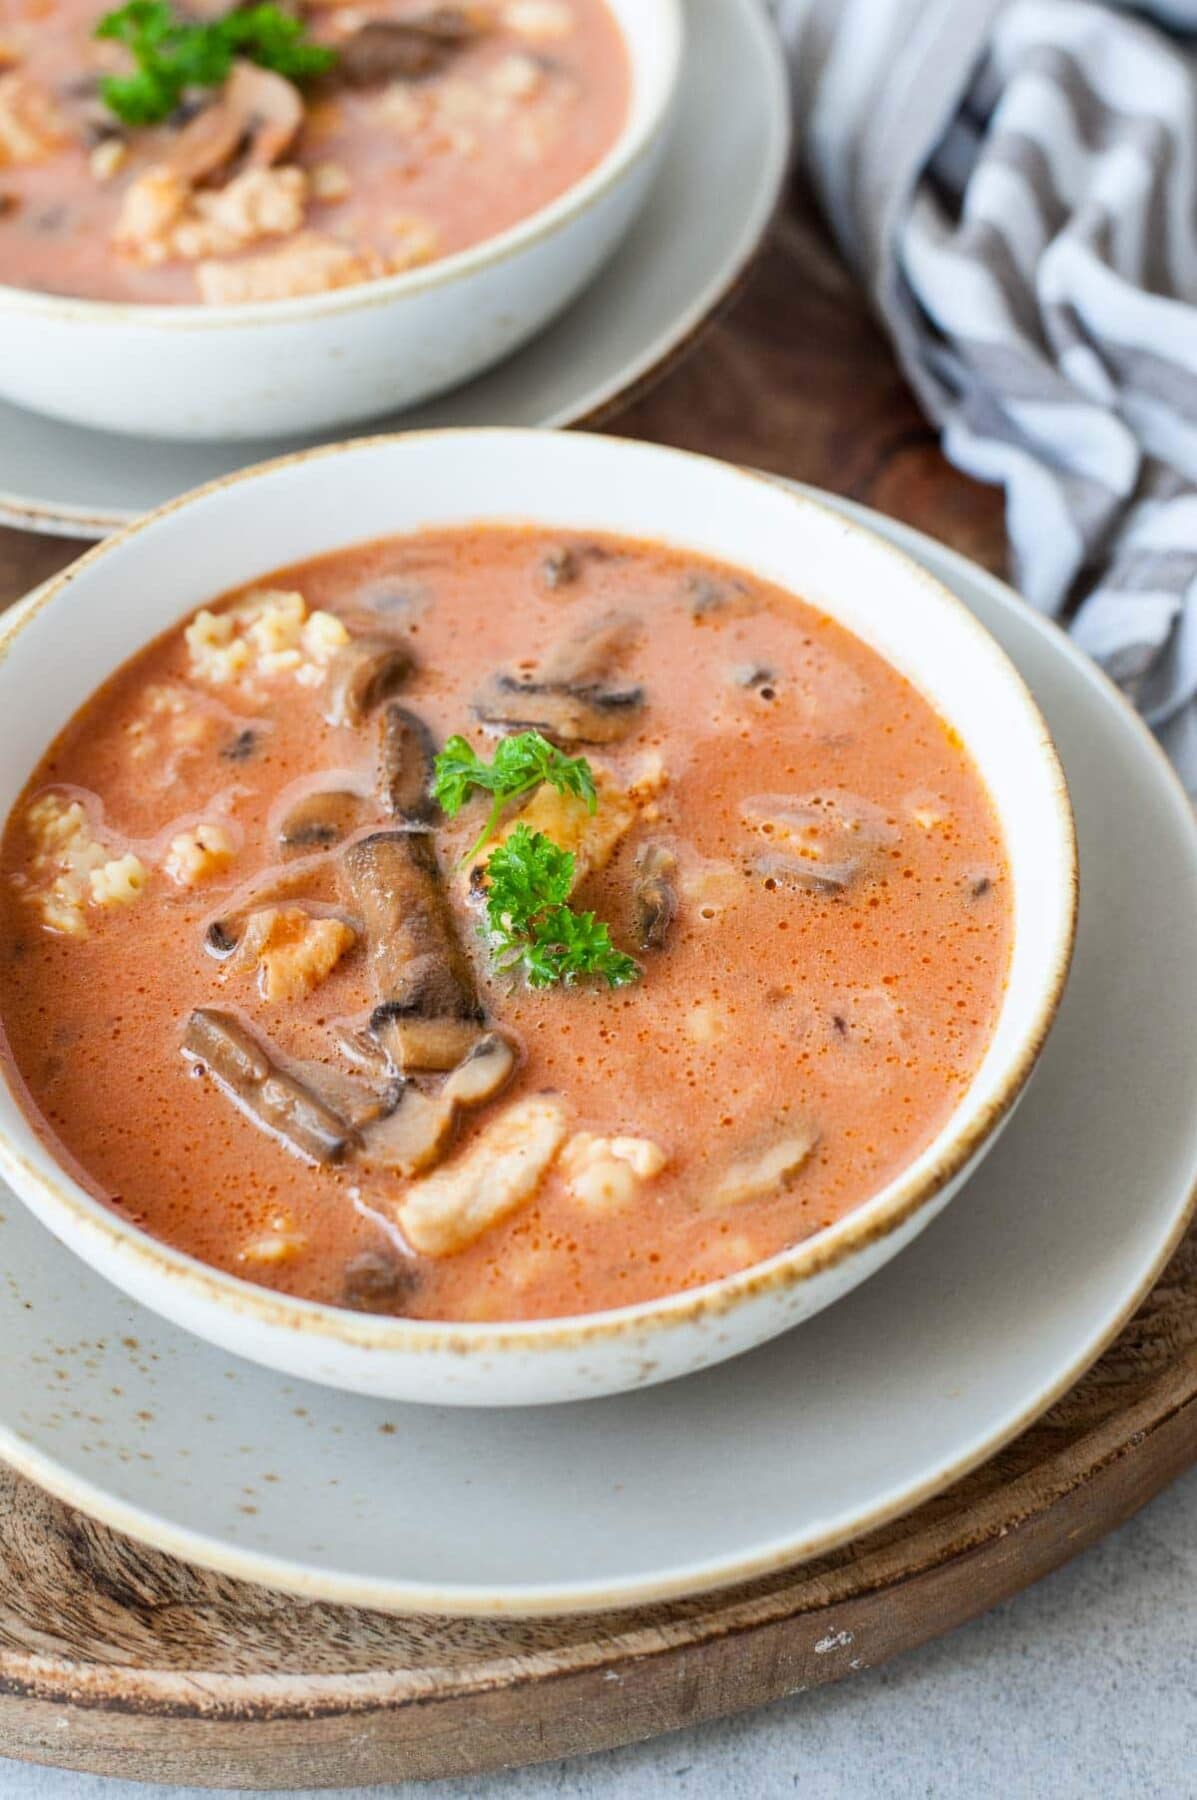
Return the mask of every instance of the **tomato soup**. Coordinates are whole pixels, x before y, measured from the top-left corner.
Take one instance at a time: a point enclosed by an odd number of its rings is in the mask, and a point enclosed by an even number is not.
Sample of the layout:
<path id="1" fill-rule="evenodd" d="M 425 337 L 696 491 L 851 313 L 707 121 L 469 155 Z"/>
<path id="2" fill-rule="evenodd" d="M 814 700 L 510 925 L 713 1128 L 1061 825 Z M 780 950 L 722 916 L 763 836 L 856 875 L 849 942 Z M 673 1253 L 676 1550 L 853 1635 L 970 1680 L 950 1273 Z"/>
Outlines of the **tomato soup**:
<path id="1" fill-rule="evenodd" d="M 495 526 L 379 541 L 281 571 L 204 609 L 118 671 L 53 745 L 8 822 L 0 865 L 0 1019 L 28 1109 L 67 1165 L 123 1217 L 218 1269 L 306 1298 L 426 1319 L 511 1320 L 579 1314 L 674 1293 L 751 1265 L 843 1218 L 899 1173 L 943 1126 L 982 1061 L 1001 1002 L 1011 943 L 1011 881 L 991 799 L 956 735 L 892 665 L 824 614 L 753 577 L 647 543 Z"/>
<path id="2" fill-rule="evenodd" d="M 631 81 L 626 47 L 604 0 L 493 0 L 458 6 L 411 0 L 312 0 L 295 10 L 270 6 L 271 26 L 241 29 L 234 56 L 217 45 L 216 80 L 181 86 L 146 72 L 134 58 L 162 54 L 169 70 L 182 66 L 182 48 L 146 49 L 152 26 L 99 0 L 0 0 L 0 282 L 28 289 L 116 301 L 234 303 L 294 297 L 401 272 L 475 245 L 535 214 L 580 180 L 612 148 L 627 118 Z M 174 28 L 218 31 L 231 15 L 226 6 L 153 0 Z M 278 18 L 297 21 L 299 48 L 277 44 Z M 108 16 L 123 37 L 94 35 Z M 329 66 L 303 73 L 310 49 Z M 136 78 L 158 86 L 108 89 Z"/>

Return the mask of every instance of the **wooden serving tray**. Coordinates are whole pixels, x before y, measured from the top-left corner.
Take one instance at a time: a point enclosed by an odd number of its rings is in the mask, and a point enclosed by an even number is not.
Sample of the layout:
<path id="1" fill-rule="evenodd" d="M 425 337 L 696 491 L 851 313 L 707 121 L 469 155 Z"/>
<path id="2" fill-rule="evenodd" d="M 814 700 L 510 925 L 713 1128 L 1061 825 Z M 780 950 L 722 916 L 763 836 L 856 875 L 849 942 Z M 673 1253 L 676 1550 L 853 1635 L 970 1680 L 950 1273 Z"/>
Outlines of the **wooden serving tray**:
<path id="1" fill-rule="evenodd" d="M 391 1617 L 307 1602 L 192 1568 L 117 1535 L 0 1471 L 0 1753 L 129 1778 L 255 1788 L 330 1786 L 466 1773 L 566 1756 L 635 1740 L 846 1676 L 946 1631 L 1038 1578 L 1118 1524 L 1197 1458 L 1197 1228 L 1121 1337 L 1066 1399 L 991 1462 L 907 1518 L 815 1562 L 727 1593 L 621 1614 L 524 1622 Z M 731 316 L 708 335 L 702 352 L 613 424 L 620 432 L 683 444 L 834 488 L 933 533 L 993 569 L 1003 561 L 1000 499 L 948 470 L 851 284 L 802 205 L 784 224 Z M 67 546 L 0 531 L 0 605 L 68 560 Z"/>
<path id="2" fill-rule="evenodd" d="M 0 1753 L 130 1778 L 240 1788 L 335 1786 L 477 1772 L 611 1747 L 754 1705 L 867 1668 L 957 1625 L 1048 1572 L 1131 1514 L 1197 1457 L 1197 1233 L 1192 1234 L 1119 1341 L 1069 1396 L 990 1463 L 908 1518 L 802 1568 L 715 1596 L 625 1613 L 534 1621 L 405 1619 L 306 1602 L 187 1566 L 120 1537 L 4 1471 L 0 1475 Z"/>

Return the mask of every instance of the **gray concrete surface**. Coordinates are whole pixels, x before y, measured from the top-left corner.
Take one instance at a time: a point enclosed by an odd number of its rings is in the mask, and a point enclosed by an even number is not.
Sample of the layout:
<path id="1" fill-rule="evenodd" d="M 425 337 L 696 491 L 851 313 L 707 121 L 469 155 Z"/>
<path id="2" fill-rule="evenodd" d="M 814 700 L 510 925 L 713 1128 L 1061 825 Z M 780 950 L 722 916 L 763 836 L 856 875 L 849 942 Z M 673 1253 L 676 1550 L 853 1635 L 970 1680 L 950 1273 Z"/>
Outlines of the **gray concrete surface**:
<path id="1" fill-rule="evenodd" d="M 813 1800 L 1028 1800 L 1150 1800 L 1197 1795 L 1197 1473 L 1196 1469 L 1118 1532 L 1054 1576 L 944 1640 L 860 1678 L 747 1715 L 600 1757 L 477 1780 L 367 1791 L 394 1800 L 707 1800 L 770 1800 L 794 1793 Z M 1 1800 L 147 1800 L 154 1792 L 189 1800 L 201 1790 L 160 1788 L 0 1762 Z"/>

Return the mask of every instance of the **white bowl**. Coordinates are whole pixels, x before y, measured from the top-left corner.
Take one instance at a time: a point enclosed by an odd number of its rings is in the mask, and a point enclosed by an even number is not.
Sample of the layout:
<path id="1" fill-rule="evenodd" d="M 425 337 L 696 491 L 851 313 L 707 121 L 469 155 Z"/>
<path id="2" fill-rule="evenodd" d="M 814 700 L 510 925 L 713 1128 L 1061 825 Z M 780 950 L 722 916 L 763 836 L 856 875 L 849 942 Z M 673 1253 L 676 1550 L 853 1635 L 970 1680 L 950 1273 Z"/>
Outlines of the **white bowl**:
<path id="1" fill-rule="evenodd" d="M 114 669 L 205 600 L 279 566 L 393 532 L 528 517 L 554 529 L 599 530 L 662 541 L 733 563 L 806 598 L 878 649 L 915 684 L 964 740 L 987 784 L 1006 833 L 1015 923 L 1010 974 L 992 1041 L 973 1080 L 939 1135 L 900 1175 L 842 1221 L 751 1269 L 656 1302 L 575 1318 L 506 1325 L 433 1323 L 363 1316 L 257 1288 L 161 1245 L 92 1198 L 64 1172 L 26 1119 L 13 1092 L 0 1085 L 0 1173 L 61 1241 L 138 1300 L 224 1348 L 301 1377 L 378 1396 L 444 1404 L 529 1404 L 585 1397 L 651 1384 L 707 1366 L 760 1343 L 838 1299 L 909 1243 L 938 1213 L 991 1145 L 1026 1084 L 1064 991 L 1075 927 L 1076 865 L 1071 811 L 1062 772 L 1044 722 L 1011 663 L 956 599 L 921 568 L 859 526 L 760 477 L 677 451 L 585 434 L 481 431 L 413 434 L 306 452 L 230 477 L 171 504 L 90 552 L 46 589 L 0 639 L 0 817 L 6 816 L 51 739 Z"/>
<path id="2" fill-rule="evenodd" d="M 0 285 L 0 397 L 75 424 L 162 439 L 234 439 L 328 430 L 416 403 L 468 380 L 535 334 L 576 296 L 613 252 L 645 199 L 664 150 L 684 38 L 680 0 L 608 0 L 627 45 L 633 78 L 628 120 L 615 144 L 593 171 L 553 202 L 506 232 L 429 266 L 369 283 L 291 300 L 223 307 L 150 305 L 68 298 Z"/>

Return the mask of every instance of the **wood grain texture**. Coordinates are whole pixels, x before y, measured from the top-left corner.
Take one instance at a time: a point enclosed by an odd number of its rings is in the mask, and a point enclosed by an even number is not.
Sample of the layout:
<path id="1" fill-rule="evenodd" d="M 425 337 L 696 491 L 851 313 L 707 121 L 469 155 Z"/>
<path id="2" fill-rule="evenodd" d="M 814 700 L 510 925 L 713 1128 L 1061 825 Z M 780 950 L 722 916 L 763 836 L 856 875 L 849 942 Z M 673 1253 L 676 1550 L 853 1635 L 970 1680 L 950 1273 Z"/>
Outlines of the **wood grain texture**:
<path id="1" fill-rule="evenodd" d="M 114 1534 L 11 1475 L 0 1473 L 0 1753 L 130 1777 L 237 1787 L 327 1786 L 469 1772 L 560 1757 L 634 1740 L 845 1676 L 949 1629 L 1034 1580 L 1125 1518 L 1197 1457 L 1197 1237 L 1190 1236 L 1119 1341 L 1066 1399 L 991 1462 L 905 1519 L 813 1563 L 726 1594 L 615 1615 L 518 1622 L 399 1618 L 310 1603 L 192 1568 Z M 732 457 L 835 489 L 926 530 L 999 571 L 1004 553 L 1000 498 L 948 469 L 853 288 L 804 207 L 786 219 L 733 311 L 709 332 L 699 352 L 608 428 Z M 70 559 L 68 545 L 0 531 L 0 604 Z"/>

